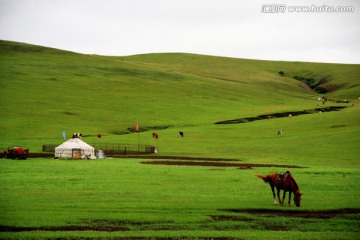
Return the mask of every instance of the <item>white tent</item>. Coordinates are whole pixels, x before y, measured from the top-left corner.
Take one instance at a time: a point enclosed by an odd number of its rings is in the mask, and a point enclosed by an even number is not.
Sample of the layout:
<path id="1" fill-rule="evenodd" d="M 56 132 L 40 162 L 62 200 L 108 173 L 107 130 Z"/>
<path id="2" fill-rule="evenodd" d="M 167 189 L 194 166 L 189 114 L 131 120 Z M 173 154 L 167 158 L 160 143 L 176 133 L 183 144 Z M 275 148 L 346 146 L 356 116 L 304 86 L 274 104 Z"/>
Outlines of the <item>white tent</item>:
<path id="1" fill-rule="evenodd" d="M 96 158 L 95 155 L 95 149 L 91 146 L 78 138 L 72 138 L 55 148 L 55 158 L 62 158 L 83 159 L 89 158 L 93 159 Z"/>

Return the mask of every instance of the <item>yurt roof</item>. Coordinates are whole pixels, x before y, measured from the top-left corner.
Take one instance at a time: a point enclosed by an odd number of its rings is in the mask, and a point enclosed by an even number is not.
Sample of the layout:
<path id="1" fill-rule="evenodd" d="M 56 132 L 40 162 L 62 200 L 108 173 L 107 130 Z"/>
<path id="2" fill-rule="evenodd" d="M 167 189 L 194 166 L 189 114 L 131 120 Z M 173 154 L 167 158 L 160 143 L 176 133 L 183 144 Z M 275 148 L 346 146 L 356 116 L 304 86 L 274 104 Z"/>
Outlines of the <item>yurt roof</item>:
<path id="1" fill-rule="evenodd" d="M 88 148 L 94 149 L 94 148 L 80 139 L 78 138 L 71 138 L 57 147 L 55 148 L 68 149 L 72 149 L 76 148 L 85 149 L 85 148 L 90 149 Z"/>

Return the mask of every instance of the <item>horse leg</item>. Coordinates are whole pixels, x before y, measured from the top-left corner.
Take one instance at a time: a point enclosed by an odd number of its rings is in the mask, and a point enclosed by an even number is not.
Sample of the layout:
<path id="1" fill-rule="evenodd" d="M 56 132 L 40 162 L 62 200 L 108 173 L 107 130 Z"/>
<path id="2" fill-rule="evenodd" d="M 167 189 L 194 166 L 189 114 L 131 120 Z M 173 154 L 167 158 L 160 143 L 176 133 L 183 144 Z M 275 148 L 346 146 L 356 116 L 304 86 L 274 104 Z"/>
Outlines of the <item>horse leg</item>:
<path id="1" fill-rule="evenodd" d="M 292 191 L 289 191 L 289 195 L 288 206 L 291 206 L 291 197 Z"/>
<path id="2" fill-rule="evenodd" d="M 278 187 L 277 189 L 277 193 L 278 199 L 280 203 L 280 205 L 283 205 L 283 203 L 280 198 L 280 191 L 281 191 Z"/>
<path id="3" fill-rule="evenodd" d="M 281 205 L 284 205 L 284 201 L 286 196 L 286 191 L 284 189 L 283 196 L 282 200 Z"/>
<path id="4" fill-rule="evenodd" d="M 274 189 L 274 185 L 269 185 L 271 186 L 272 194 L 273 192 L 274 201 L 274 205 L 277 205 L 275 193 Z"/>

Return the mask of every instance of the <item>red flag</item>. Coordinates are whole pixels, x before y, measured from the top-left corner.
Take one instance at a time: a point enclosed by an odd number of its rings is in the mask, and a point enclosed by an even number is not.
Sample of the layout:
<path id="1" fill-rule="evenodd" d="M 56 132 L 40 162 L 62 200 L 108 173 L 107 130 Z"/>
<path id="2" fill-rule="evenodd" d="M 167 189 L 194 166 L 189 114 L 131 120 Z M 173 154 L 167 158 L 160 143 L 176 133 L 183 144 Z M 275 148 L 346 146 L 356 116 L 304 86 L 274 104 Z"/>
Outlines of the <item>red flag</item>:
<path id="1" fill-rule="evenodd" d="M 98 136 L 96 137 L 101 138 L 102 136 L 102 134 L 100 133 L 96 135 Z"/>
<path id="2" fill-rule="evenodd" d="M 137 121 L 135 130 L 138 132 L 139 130 L 139 125 Z"/>

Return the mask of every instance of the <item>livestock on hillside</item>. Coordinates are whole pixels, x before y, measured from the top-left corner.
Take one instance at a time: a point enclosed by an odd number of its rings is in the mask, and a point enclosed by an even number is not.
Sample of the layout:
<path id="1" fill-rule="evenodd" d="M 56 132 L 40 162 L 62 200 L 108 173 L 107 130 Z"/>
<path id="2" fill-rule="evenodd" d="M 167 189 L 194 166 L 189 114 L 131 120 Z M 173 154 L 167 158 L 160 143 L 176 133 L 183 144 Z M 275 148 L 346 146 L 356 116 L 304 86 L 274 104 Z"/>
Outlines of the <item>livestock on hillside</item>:
<path id="1" fill-rule="evenodd" d="M 276 186 L 277 192 L 277 196 L 280 203 L 280 205 L 284 205 L 284 201 L 286 196 L 286 192 L 289 192 L 289 197 L 288 204 L 290 207 L 291 203 L 291 194 L 294 193 L 294 201 L 296 206 L 300 208 L 300 203 L 302 194 L 301 194 L 298 186 L 295 180 L 289 171 L 279 174 L 270 174 L 265 176 L 257 174 L 254 174 L 258 177 L 262 179 L 265 183 L 269 183 L 273 194 L 274 200 L 274 204 L 277 205 L 276 197 L 274 189 Z M 284 198 L 280 199 L 280 191 L 283 190 L 283 197 Z"/>

